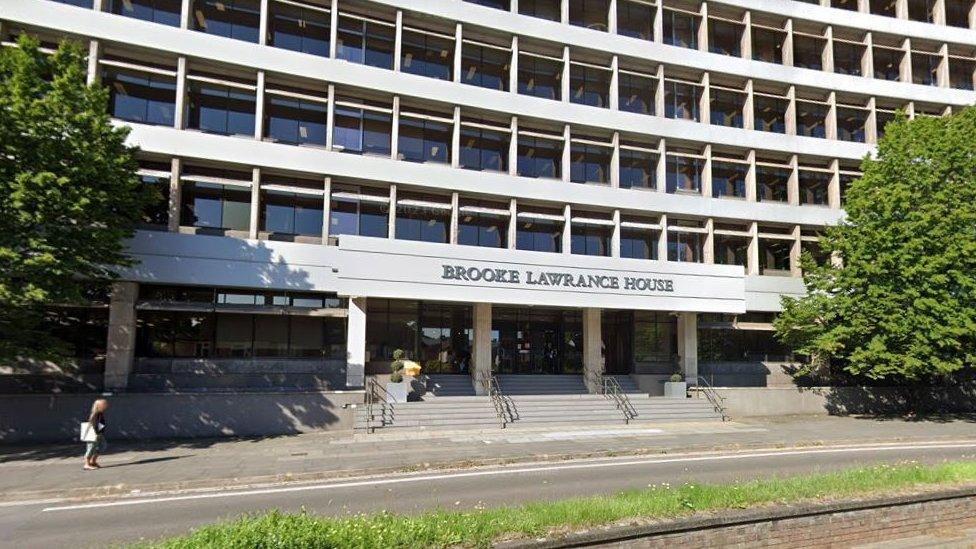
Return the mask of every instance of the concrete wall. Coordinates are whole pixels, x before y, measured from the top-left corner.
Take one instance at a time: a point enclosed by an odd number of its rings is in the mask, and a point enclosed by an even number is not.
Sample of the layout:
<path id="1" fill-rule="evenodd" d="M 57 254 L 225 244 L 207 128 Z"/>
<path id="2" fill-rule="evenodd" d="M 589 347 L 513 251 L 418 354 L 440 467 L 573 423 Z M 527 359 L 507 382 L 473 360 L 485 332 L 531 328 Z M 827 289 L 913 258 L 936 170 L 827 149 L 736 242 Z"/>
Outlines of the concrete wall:
<path id="1" fill-rule="evenodd" d="M 221 437 L 230 436 L 275 436 L 321 431 L 352 431 L 354 409 L 347 405 L 363 403 L 364 395 L 359 391 L 345 392 L 312 392 L 290 393 L 256 392 L 251 393 L 167 394 L 121 394 L 107 397 L 111 406 L 106 415 L 108 427 L 106 436 L 109 440 L 134 439 Z M 92 402 L 98 395 L 7 395 L 0 399 L 0 443 L 65 442 L 77 441 L 79 422 L 86 420 Z"/>
<path id="2" fill-rule="evenodd" d="M 912 408 L 919 412 L 942 412 L 951 413 L 976 411 L 976 400 L 973 396 L 975 387 L 969 386 L 919 388 L 916 392 L 920 395 L 913 406 L 909 405 L 906 389 L 899 387 L 766 387 L 757 388 L 721 387 L 715 389 L 725 400 L 726 411 L 732 418 L 770 416 L 819 414 L 839 415 L 856 414 L 902 414 Z"/>

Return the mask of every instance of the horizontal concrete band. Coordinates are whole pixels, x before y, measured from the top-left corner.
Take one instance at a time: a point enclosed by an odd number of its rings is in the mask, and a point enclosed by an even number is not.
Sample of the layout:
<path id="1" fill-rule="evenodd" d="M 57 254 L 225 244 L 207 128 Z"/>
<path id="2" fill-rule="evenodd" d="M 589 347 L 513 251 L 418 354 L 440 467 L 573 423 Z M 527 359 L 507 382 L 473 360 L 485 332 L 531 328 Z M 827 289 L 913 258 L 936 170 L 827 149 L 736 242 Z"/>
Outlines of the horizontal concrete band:
<path id="1" fill-rule="evenodd" d="M 692 196 L 527 178 L 498 173 L 463 170 L 446 166 L 407 162 L 381 157 L 364 156 L 282 144 L 155 126 L 126 123 L 133 128 L 128 141 L 145 152 L 191 159 L 216 160 L 249 166 L 359 180 L 407 185 L 415 187 L 469 193 L 475 195 L 536 200 L 592 207 L 721 218 L 763 222 L 822 226 L 836 224 L 844 215 L 841 210 L 814 206 L 797 206 Z"/>
<path id="2" fill-rule="evenodd" d="M 587 532 L 562 536 L 556 539 L 520 541 L 504 543 L 495 546 L 506 549 L 549 549 L 607 544 L 689 532 L 796 519 L 862 511 L 877 510 L 929 503 L 976 499 L 976 486 L 915 494 L 877 497 L 859 500 L 780 506 L 751 510 L 725 512 L 716 516 L 696 516 L 636 526 L 625 526 L 597 529 Z"/>
<path id="3" fill-rule="evenodd" d="M 73 34 L 259 70 L 419 98 L 448 104 L 499 112 L 522 117 L 660 137 L 779 152 L 855 160 L 861 159 L 873 149 L 869 144 L 779 134 L 603 109 L 561 101 L 555 101 L 386 70 L 185 30 L 39 0 L 24 0 L 5 9 L 4 18 L 32 25 L 57 28 Z M 771 65 L 699 52 L 692 50 L 632 40 L 636 56 L 648 48 L 663 48 L 670 56 L 664 63 L 732 74 L 739 78 L 752 76 L 756 66 L 771 73 L 753 77 L 778 82 L 790 82 L 793 72 L 809 73 L 809 84 L 825 90 L 844 90 L 843 82 L 834 82 L 835 77 L 849 78 L 848 90 L 863 96 L 868 85 L 872 93 L 880 95 L 890 87 L 894 98 L 965 105 L 973 103 L 973 92 L 849 77 L 832 73 Z M 584 29 L 556 25 L 557 36 L 569 36 Z M 698 67 L 692 62 L 699 56 L 708 61 Z M 781 75 L 775 69 L 787 69 Z"/>

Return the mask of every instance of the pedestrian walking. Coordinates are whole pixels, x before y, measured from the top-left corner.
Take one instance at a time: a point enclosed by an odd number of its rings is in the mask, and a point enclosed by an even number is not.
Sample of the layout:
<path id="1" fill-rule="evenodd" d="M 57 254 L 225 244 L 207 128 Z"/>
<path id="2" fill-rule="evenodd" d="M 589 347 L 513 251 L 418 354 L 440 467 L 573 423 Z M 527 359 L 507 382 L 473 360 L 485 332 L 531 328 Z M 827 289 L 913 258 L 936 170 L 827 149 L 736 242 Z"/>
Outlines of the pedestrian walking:
<path id="1" fill-rule="evenodd" d="M 93 402 L 89 417 L 87 422 L 81 424 L 81 440 L 86 442 L 85 462 L 84 469 L 91 470 L 100 468 L 97 462 L 100 453 L 103 452 L 106 443 L 104 433 L 106 426 L 105 412 L 108 406 L 107 399 L 98 399 Z"/>

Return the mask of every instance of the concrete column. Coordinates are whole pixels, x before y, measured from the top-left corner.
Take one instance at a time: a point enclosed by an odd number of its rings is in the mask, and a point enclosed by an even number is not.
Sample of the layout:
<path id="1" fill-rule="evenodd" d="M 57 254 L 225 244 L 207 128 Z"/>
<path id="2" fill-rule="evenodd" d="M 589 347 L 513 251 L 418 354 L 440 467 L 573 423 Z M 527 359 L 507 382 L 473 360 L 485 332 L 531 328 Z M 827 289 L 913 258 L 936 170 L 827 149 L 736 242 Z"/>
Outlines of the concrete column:
<path id="1" fill-rule="evenodd" d="M 112 283 L 109 311 L 109 322 L 107 338 L 107 348 L 104 371 L 104 387 L 106 391 L 126 390 L 128 379 L 133 367 L 136 329 L 136 312 L 135 305 L 138 295 L 138 283 L 120 281 Z"/>
<path id="2" fill-rule="evenodd" d="M 876 100 L 873 96 L 869 100 L 867 105 L 868 111 L 868 117 L 865 126 L 865 142 L 869 144 L 876 144 L 878 139 L 877 115 Z"/>
<path id="3" fill-rule="evenodd" d="M 514 94 L 518 93 L 519 48 L 518 40 L 518 36 L 514 35 L 512 38 L 511 49 L 511 55 L 509 79 L 509 91 Z"/>
<path id="4" fill-rule="evenodd" d="M 896 0 L 896 7 L 895 11 L 897 19 L 908 19 L 908 0 Z"/>
<path id="5" fill-rule="evenodd" d="M 751 11 L 746 11 L 743 17 L 742 24 L 743 22 L 743 33 L 740 42 L 741 57 L 745 59 L 752 59 L 752 41 L 751 36 L 752 32 L 751 15 Z"/>
<path id="6" fill-rule="evenodd" d="M 708 6 L 707 2 L 703 1 L 700 7 L 700 22 L 698 32 L 698 50 L 704 52 L 708 52 L 709 48 L 708 29 L 709 25 L 708 16 Z"/>
<path id="7" fill-rule="evenodd" d="M 269 19 L 269 0 L 260 0 L 259 17 L 259 45 L 267 45 L 267 39 Z"/>
<path id="8" fill-rule="evenodd" d="M 570 124 L 564 125 L 563 140 L 564 145 L 561 158 L 561 179 L 565 182 L 570 182 L 571 160 L 571 133 Z"/>
<path id="9" fill-rule="evenodd" d="M 510 199 L 509 211 L 510 211 L 508 230 L 508 249 L 516 250 L 517 232 L 517 202 L 515 198 Z"/>
<path id="10" fill-rule="evenodd" d="M 327 123 L 326 124 L 326 150 L 332 150 L 334 142 L 335 112 L 335 86 L 331 84 L 328 87 Z"/>
<path id="11" fill-rule="evenodd" d="M 705 264 L 714 264 L 714 219 L 709 217 L 706 221 L 706 229 L 707 231 L 703 248 L 703 259 Z"/>
<path id="12" fill-rule="evenodd" d="M 861 68 L 862 76 L 868 78 L 874 78 L 873 49 L 874 49 L 873 42 L 873 33 L 869 32 L 866 34 L 864 42 L 865 46 L 865 50 L 861 60 Z"/>
<path id="13" fill-rule="evenodd" d="M 327 246 L 330 233 L 330 220 L 331 198 L 331 177 L 325 177 L 323 187 L 323 212 L 322 237 L 322 244 Z"/>
<path id="14" fill-rule="evenodd" d="M 570 50 L 569 46 L 564 46 L 563 51 L 563 60 L 562 75 L 560 85 L 560 100 L 564 102 L 569 102 L 570 98 L 571 61 L 570 60 Z"/>
<path id="15" fill-rule="evenodd" d="M 399 128 L 400 108 L 400 97 L 394 95 L 392 109 L 391 136 L 391 158 L 397 161 L 398 155 Z"/>
<path id="16" fill-rule="evenodd" d="M 841 203 L 840 180 L 839 165 L 839 161 L 835 158 L 831 163 L 830 168 L 832 172 L 830 183 L 828 185 L 828 203 L 830 208 L 835 209 L 841 209 Z"/>
<path id="17" fill-rule="evenodd" d="M 453 168 L 460 168 L 461 137 L 461 110 L 460 106 L 455 106 L 453 112 L 451 154 L 450 163 Z"/>
<path id="18" fill-rule="evenodd" d="M 790 252 L 790 266 L 791 276 L 796 277 L 802 276 L 802 272 L 800 263 L 801 247 L 801 233 L 799 225 L 795 225 L 793 229 L 793 240 Z"/>
<path id="19" fill-rule="evenodd" d="M 563 254 L 571 254 L 571 229 L 572 225 L 571 216 L 571 209 L 570 205 L 566 204 L 563 211 L 564 223 L 563 231 L 561 236 L 562 240 L 561 245 Z"/>
<path id="20" fill-rule="evenodd" d="M 935 0 L 932 7 L 932 23 L 938 25 L 946 25 L 946 7 L 945 0 Z"/>
<path id="21" fill-rule="evenodd" d="M 900 82 L 911 83 L 913 82 L 911 55 L 911 40 L 907 38 L 903 41 L 902 47 L 905 53 L 904 53 L 900 67 Z"/>
<path id="22" fill-rule="evenodd" d="M 368 360 L 366 353 L 366 329 L 367 297 L 348 297 L 347 336 L 346 386 L 350 388 L 365 386 L 365 366 Z"/>
<path id="23" fill-rule="evenodd" d="M 182 130 L 185 124 L 187 80 L 188 62 L 186 57 L 182 56 L 178 58 L 177 69 L 176 88 L 174 112 L 174 127 Z"/>
<path id="24" fill-rule="evenodd" d="M 663 21 L 664 15 L 663 2 L 658 1 L 656 7 L 656 11 L 653 26 L 653 41 L 659 43 L 663 43 Z"/>
<path id="25" fill-rule="evenodd" d="M 390 189 L 390 197 L 388 217 L 388 239 L 395 239 L 395 227 L 397 203 L 397 188 L 395 184 L 391 184 Z"/>
<path id="26" fill-rule="evenodd" d="M 560 0 L 560 22 L 564 24 L 569 24 L 569 0 Z"/>
<path id="27" fill-rule="evenodd" d="M 757 174 L 756 155 L 756 150 L 750 150 L 747 157 L 749 164 L 749 166 L 746 177 L 746 200 L 750 202 L 756 202 L 758 199 Z"/>
<path id="28" fill-rule="evenodd" d="M 660 230 L 658 242 L 658 261 L 667 261 L 668 255 L 668 230 L 667 232 L 668 223 L 667 216 L 663 213 L 660 217 Z"/>
<path id="29" fill-rule="evenodd" d="M 709 73 L 705 72 L 700 83 L 702 90 L 699 102 L 699 122 L 703 124 L 710 124 L 711 120 L 710 115 L 710 82 Z"/>
<path id="30" fill-rule="evenodd" d="M 449 243 L 455 246 L 458 242 L 459 208 L 459 193 L 453 192 L 451 199 L 451 216 L 449 232 Z"/>
<path id="31" fill-rule="evenodd" d="M 398 10 L 396 14 L 395 25 L 394 63 L 394 72 L 401 72 L 402 45 L 403 29 L 403 14 L 402 10 Z"/>
<path id="32" fill-rule="evenodd" d="M 101 51 L 100 42 L 96 40 L 89 41 L 89 50 L 87 72 L 87 84 L 90 86 L 99 82 L 100 81 L 99 60 Z"/>
<path id="33" fill-rule="evenodd" d="M 743 107 L 743 128 L 749 130 L 755 129 L 755 118 L 754 114 L 755 108 L 755 102 L 754 83 L 752 79 L 749 79 L 746 84 L 745 90 L 746 96 Z"/>
<path id="34" fill-rule="evenodd" d="M 782 51 L 782 60 L 784 66 L 793 66 L 794 60 L 793 49 L 793 23 L 792 19 L 788 19 L 784 27 L 785 35 Z"/>
<path id="35" fill-rule="evenodd" d="M 758 222 L 752 222 L 749 229 L 750 235 L 750 240 L 747 251 L 747 256 L 746 275 L 758 275 L 760 270 L 759 265 L 759 253 L 758 230 Z"/>
<path id="36" fill-rule="evenodd" d="M 837 123 L 837 107 L 836 94 L 835 92 L 831 92 L 828 97 L 828 112 L 825 121 L 825 134 L 827 139 L 836 140 L 838 139 Z"/>
<path id="37" fill-rule="evenodd" d="M 616 34 L 618 26 L 617 7 L 617 0 L 608 0 L 608 15 L 607 19 L 608 23 L 608 32 L 611 34 Z"/>
<path id="38" fill-rule="evenodd" d="M 826 30 L 824 48 L 822 52 L 822 66 L 824 71 L 829 72 L 834 72 L 833 38 L 833 27 L 828 26 Z"/>
<path id="39" fill-rule="evenodd" d="M 508 173 L 513 176 L 517 175 L 518 171 L 518 119 L 514 115 L 511 120 L 510 132 L 510 140 L 508 154 Z"/>
<path id="40" fill-rule="evenodd" d="M 949 63 L 948 44 L 943 44 L 940 49 L 939 52 L 941 59 L 936 71 L 937 86 L 946 88 L 951 87 L 949 67 Z"/>
<path id="41" fill-rule="evenodd" d="M 331 0 L 330 7 L 330 46 L 329 57 L 334 59 L 337 57 L 338 29 L 338 0 Z"/>
<path id="42" fill-rule="evenodd" d="M 620 178 L 620 145 L 619 132 L 614 132 L 612 138 L 612 146 L 610 166 L 609 183 L 612 188 L 619 188 Z"/>
<path id="43" fill-rule="evenodd" d="M 582 312 L 583 334 L 583 360 L 584 380 L 590 393 L 597 393 L 601 388 L 590 382 L 590 376 L 603 373 L 604 369 L 602 348 L 601 317 L 601 308 L 584 308 Z"/>
<path id="44" fill-rule="evenodd" d="M 608 95 L 608 105 L 611 110 L 619 110 L 619 60 L 618 56 L 614 55 L 611 62 L 611 74 Z"/>
<path id="45" fill-rule="evenodd" d="M 791 168 L 791 174 L 788 183 L 788 204 L 794 206 L 799 205 L 799 183 L 798 160 L 798 155 L 792 155 L 789 163 Z"/>
<path id="46" fill-rule="evenodd" d="M 250 210 L 249 239 L 258 239 L 260 203 L 260 193 L 261 173 L 259 168 L 252 168 L 252 175 L 251 198 Z"/>
<path id="47" fill-rule="evenodd" d="M 796 111 L 797 106 L 796 97 L 796 91 L 795 86 L 790 86 L 787 93 L 787 97 L 788 103 L 784 118 L 785 131 L 786 135 L 797 135 L 797 122 Z"/>
<path id="48" fill-rule="evenodd" d="M 457 22 L 455 30 L 455 48 L 453 62 L 453 71 L 452 80 L 455 82 L 461 82 L 463 45 L 462 32 L 462 24 Z"/>
<path id="49" fill-rule="evenodd" d="M 255 115 L 254 138 L 260 141 L 263 137 L 263 133 L 265 104 L 265 71 L 258 71 L 257 76 L 255 98 Z"/>
<path id="50" fill-rule="evenodd" d="M 689 312 L 679 313 L 677 324 L 679 367 L 684 376 L 686 381 L 690 386 L 697 385 L 698 381 L 697 336 L 697 313 Z"/>
<path id="51" fill-rule="evenodd" d="M 193 0 L 182 0 L 181 4 L 180 23 L 180 28 L 185 29 L 190 29 L 190 19 L 191 5 Z"/>
<path id="52" fill-rule="evenodd" d="M 173 158 L 171 161 L 171 172 L 169 186 L 170 190 L 169 197 L 169 205 L 168 230 L 172 232 L 179 232 L 181 209 L 181 184 L 180 180 L 181 172 L 181 158 Z"/>
<path id="53" fill-rule="evenodd" d="M 610 252 L 611 257 L 618 258 L 621 256 L 621 219 L 620 210 L 614 210 L 612 218 L 613 220 L 613 230 L 611 236 L 611 248 Z"/>
<path id="54" fill-rule="evenodd" d="M 656 191 L 660 193 L 666 193 L 666 143 L 664 138 L 659 140 L 658 149 L 658 162 L 656 174 Z"/>
<path id="55" fill-rule="evenodd" d="M 473 307 L 473 342 L 471 372 L 476 395 L 482 395 L 486 393 L 480 381 L 481 375 L 490 375 L 492 371 L 492 355 L 491 342 L 492 320 L 492 303 L 475 303 Z"/>
<path id="56" fill-rule="evenodd" d="M 713 196 L 712 179 L 712 148 L 710 144 L 705 146 L 704 151 L 704 159 L 701 180 L 701 191 L 703 197 L 710 198 Z"/>
<path id="57" fill-rule="evenodd" d="M 665 87 L 664 64 L 659 64 L 656 72 L 657 88 L 656 86 L 654 115 L 661 117 L 665 116 Z"/>

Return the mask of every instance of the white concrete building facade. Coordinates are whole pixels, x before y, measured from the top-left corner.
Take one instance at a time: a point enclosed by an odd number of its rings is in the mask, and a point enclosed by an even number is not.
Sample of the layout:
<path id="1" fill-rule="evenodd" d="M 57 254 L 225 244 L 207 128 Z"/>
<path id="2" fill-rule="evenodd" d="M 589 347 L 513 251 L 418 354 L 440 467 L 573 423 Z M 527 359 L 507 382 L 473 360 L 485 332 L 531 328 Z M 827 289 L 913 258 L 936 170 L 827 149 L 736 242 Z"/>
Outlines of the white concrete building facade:
<path id="1" fill-rule="evenodd" d="M 844 192 L 898 110 L 913 116 L 942 116 L 976 101 L 976 8 L 971 0 L 184 0 L 0 0 L 0 31 L 7 47 L 24 31 L 50 45 L 66 37 L 89 44 L 89 78 L 109 87 L 109 109 L 140 149 L 141 175 L 162 197 L 129 246 L 139 264 L 123 272 L 105 308 L 84 313 L 93 329 L 78 357 L 106 389 L 142 391 L 213 388 L 356 389 L 370 374 L 384 372 L 393 350 L 400 347 L 432 373 L 594 373 L 633 374 L 651 392 L 674 371 L 728 385 L 775 384 L 775 366 L 792 358 L 770 335 L 781 296 L 803 294 L 799 257 L 805 249 L 816 256 L 819 231 L 842 220 Z"/>

